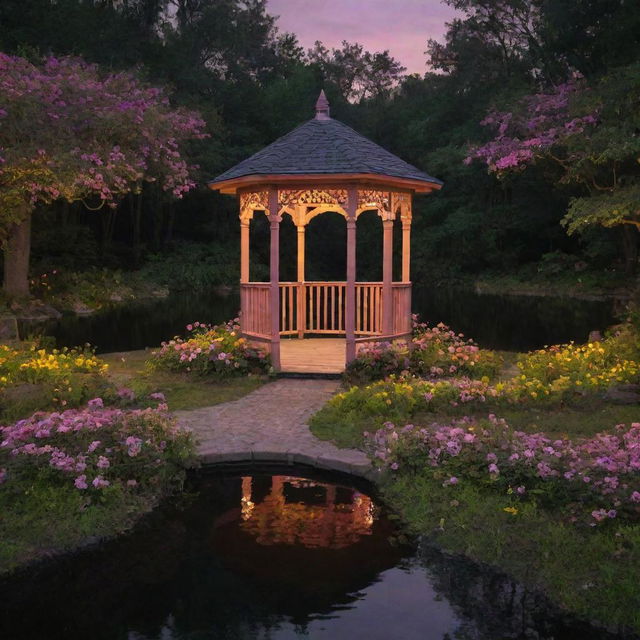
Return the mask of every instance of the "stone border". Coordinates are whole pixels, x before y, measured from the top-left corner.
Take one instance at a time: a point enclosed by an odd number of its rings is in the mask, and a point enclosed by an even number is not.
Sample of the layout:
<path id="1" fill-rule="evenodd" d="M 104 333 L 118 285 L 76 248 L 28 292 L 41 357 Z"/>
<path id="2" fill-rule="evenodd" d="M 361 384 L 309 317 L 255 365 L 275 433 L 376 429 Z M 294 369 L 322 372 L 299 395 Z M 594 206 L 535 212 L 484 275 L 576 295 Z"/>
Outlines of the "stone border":
<path id="1" fill-rule="evenodd" d="M 376 483 L 380 478 L 382 473 L 370 464 L 361 464 L 325 455 L 316 456 L 299 452 L 267 451 L 222 452 L 199 454 L 198 459 L 204 467 L 230 463 L 245 464 L 283 464 L 288 466 L 303 465 L 325 471 L 334 471 L 358 477 Z"/>

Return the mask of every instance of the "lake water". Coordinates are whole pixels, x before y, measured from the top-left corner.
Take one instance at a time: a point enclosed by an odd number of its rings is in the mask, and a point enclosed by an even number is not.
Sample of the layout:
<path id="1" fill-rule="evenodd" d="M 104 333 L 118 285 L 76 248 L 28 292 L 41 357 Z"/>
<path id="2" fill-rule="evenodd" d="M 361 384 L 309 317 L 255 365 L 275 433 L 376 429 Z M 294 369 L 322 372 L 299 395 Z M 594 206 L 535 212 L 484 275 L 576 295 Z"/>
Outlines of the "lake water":
<path id="1" fill-rule="evenodd" d="M 584 343 L 592 330 L 602 330 L 616 322 L 613 301 L 589 301 L 555 297 L 512 296 L 477 294 L 472 291 L 445 287 L 429 288 L 423 287 L 414 289 L 413 308 L 424 319 L 433 323 L 444 322 L 456 330 L 475 339 L 482 347 L 507 350 L 523 351 L 573 340 Z M 56 338 L 58 346 L 73 346 L 87 342 L 97 347 L 99 353 L 140 349 L 158 346 L 162 341 L 184 332 L 185 325 L 197 320 L 209 323 L 220 323 L 236 317 L 239 307 L 239 299 L 236 293 L 226 296 L 202 292 L 196 294 L 183 292 L 163 299 L 120 307 L 84 317 L 69 316 L 44 326 L 22 325 L 21 335 L 45 331 Z"/>
<path id="2" fill-rule="evenodd" d="M 368 495 L 366 487 L 355 487 L 343 477 L 307 474 L 290 468 L 273 473 L 206 474 L 190 482 L 188 502 L 159 510 L 127 536 L 67 558 L 57 559 L 0 584 L 0 637 L 7 640 L 447 640 L 498 640 L 502 638 L 529 638 L 563 640 L 604 640 L 608 635 L 561 621 L 535 597 L 507 579 L 432 550 L 400 544 L 395 521 Z"/>

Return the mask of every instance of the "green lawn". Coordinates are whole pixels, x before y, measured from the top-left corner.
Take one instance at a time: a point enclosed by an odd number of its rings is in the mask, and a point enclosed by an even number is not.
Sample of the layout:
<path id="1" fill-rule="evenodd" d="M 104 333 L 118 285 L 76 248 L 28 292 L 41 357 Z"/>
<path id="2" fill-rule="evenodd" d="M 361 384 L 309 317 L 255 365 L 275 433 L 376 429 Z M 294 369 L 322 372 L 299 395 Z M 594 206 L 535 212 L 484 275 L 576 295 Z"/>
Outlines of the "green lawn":
<path id="1" fill-rule="evenodd" d="M 255 390 L 268 380 L 263 376 L 238 377 L 222 381 L 217 381 L 182 373 L 176 373 L 153 370 L 145 364 L 151 355 L 150 351 L 135 351 L 104 354 L 99 357 L 109 365 L 109 375 L 116 385 L 130 387 L 138 397 L 159 391 L 165 395 L 170 410 L 190 409 L 213 405 L 235 400 Z"/>

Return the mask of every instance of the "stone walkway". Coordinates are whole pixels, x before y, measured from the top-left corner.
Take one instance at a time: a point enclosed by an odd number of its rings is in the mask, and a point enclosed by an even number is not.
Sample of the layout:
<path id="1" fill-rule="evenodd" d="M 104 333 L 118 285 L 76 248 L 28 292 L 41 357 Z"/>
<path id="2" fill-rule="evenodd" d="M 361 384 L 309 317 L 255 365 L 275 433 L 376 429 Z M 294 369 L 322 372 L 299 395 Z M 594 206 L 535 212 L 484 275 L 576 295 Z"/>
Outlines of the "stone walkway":
<path id="1" fill-rule="evenodd" d="M 339 382 L 330 380 L 282 379 L 263 386 L 239 400 L 199 409 L 175 412 L 178 422 L 193 431 L 198 439 L 198 452 L 203 464 L 227 462 L 264 462 L 311 465 L 317 468 L 344 472 L 363 477 L 371 478 L 375 475 L 365 453 L 351 449 L 339 449 L 329 442 L 320 440 L 311 433 L 307 424 L 312 414 L 319 410 L 337 390 Z"/>

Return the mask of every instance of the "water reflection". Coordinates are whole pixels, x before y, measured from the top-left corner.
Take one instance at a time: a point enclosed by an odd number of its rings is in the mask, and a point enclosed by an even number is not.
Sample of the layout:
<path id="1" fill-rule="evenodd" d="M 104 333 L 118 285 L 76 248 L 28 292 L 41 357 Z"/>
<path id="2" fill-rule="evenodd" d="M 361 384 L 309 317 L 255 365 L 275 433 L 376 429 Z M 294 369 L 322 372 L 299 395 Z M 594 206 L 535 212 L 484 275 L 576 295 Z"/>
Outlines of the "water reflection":
<path id="1" fill-rule="evenodd" d="M 278 544 L 294 545 L 298 544 L 308 548 L 342 549 L 358 542 L 363 535 L 371 535 L 374 518 L 374 505 L 369 497 L 352 489 L 312 481 L 304 478 L 285 476 L 271 476 L 268 494 L 261 496 L 259 482 L 262 478 L 242 477 L 241 530 L 250 533 L 258 544 L 268 546 Z M 254 493 L 253 482 L 257 485 Z"/>
<path id="2" fill-rule="evenodd" d="M 330 476 L 254 475 L 236 476 L 204 476 L 189 488 L 192 500 L 157 512 L 132 534 L 73 557 L 52 562 L 10 580 L 0 581 L 0 638 L 14 640 L 292 640 L 302 638 L 336 640 L 497 640 L 501 638 L 530 638 L 562 640 L 606 637 L 558 623 L 540 601 L 528 599 L 520 588 L 492 572 L 478 570 L 463 561 L 423 549 L 420 553 L 389 543 L 395 532 L 394 524 L 369 496 L 347 485 L 332 483 Z"/>

